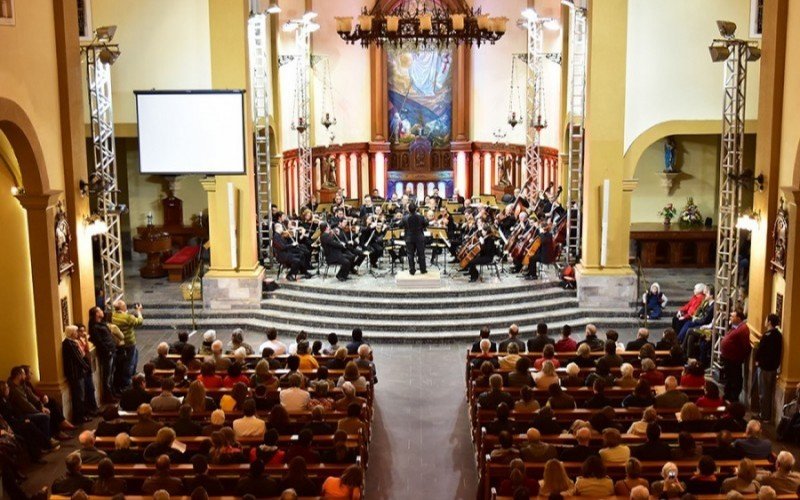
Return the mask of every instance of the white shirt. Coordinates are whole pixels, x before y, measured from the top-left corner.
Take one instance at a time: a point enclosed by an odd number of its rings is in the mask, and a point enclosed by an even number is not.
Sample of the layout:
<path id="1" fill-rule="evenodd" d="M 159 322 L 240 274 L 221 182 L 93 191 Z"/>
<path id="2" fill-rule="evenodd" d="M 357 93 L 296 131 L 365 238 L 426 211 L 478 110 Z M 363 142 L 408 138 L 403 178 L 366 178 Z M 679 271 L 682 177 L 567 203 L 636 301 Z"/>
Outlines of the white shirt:
<path id="1" fill-rule="evenodd" d="M 310 399 L 310 395 L 308 391 L 294 387 L 286 389 L 280 391 L 280 402 L 285 407 L 288 412 L 294 412 L 303 411 L 307 409 Z"/>
<path id="2" fill-rule="evenodd" d="M 277 340 L 274 341 L 268 340 L 263 343 L 259 346 L 258 355 L 263 351 L 263 349 L 268 347 L 273 349 L 275 355 L 281 355 L 286 353 L 287 349 L 285 345 L 281 342 Z"/>
<path id="3" fill-rule="evenodd" d="M 233 421 L 232 426 L 236 437 L 263 436 L 266 431 L 266 422 L 255 416 L 244 416 Z"/>

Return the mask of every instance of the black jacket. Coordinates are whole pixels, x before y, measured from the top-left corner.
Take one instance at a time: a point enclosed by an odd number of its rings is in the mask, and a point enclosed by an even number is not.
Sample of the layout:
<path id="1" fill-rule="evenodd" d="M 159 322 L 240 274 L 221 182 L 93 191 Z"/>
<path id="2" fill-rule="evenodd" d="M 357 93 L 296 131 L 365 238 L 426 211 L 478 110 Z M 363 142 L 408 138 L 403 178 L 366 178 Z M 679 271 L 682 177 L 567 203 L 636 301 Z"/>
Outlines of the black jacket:
<path id="1" fill-rule="evenodd" d="M 542 335 L 536 334 L 535 336 L 527 341 L 527 348 L 528 352 L 534 352 L 538 353 L 543 351 L 544 347 L 549 344 L 550 345 L 554 345 L 555 343 L 554 339 L 546 335 Z"/>
<path id="2" fill-rule="evenodd" d="M 428 223 L 426 218 L 420 214 L 415 213 L 413 214 L 409 214 L 402 219 L 401 226 L 405 231 L 405 241 L 424 241 L 424 229 L 427 227 Z"/>
<path id="3" fill-rule="evenodd" d="M 631 447 L 631 455 L 639 460 L 648 461 L 667 461 L 672 459 L 672 451 L 670 446 L 659 439 L 658 441 L 648 442 L 635 446 Z"/>
<path id="4" fill-rule="evenodd" d="M 119 403 L 120 407 L 123 411 L 136 411 L 139 406 L 144 403 L 149 403 L 152 398 L 145 389 L 134 386 L 122 392 Z"/>
<path id="5" fill-rule="evenodd" d="M 330 232 L 326 232 L 321 235 L 321 242 L 326 259 L 329 263 L 334 263 L 345 260 L 343 253 L 346 247 L 344 243 L 343 243 Z"/>
<path id="6" fill-rule="evenodd" d="M 91 373 L 91 368 L 83 353 L 77 343 L 70 339 L 64 339 L 62 342 L 62 355 L 64 375 L 68 382 L 73 383 L 82 383 L 84 377 Z"/>
<path id="7" fill-rule="evenodd" d="M 760 369 L 768 371 L 775 371 L 780 367 L 782 354 L 782 333 L 776 329 L 769 329 L 761 338 L 758 348 L 755 353 L 754 358 Z"/>
<path id="8" fill-rule="evenodd" d="M 113 356 L 116 350 L 116 343 L 113 336 L 105 323 L 94 323 L 89 332 L 89 339 L 95 346 L 98 356 L 105 357 Z"/>
<path id="9" fill-rule="evenodd" d="M 199 474 L 189 478 L 184 479 L 185 492 L 191 494 L 196 488 L 201 487 L 205 489 L 209 496 L 221 496 L 224 491 L 222 484 L 216 477 L 210 476 L 207 474 Z"/>

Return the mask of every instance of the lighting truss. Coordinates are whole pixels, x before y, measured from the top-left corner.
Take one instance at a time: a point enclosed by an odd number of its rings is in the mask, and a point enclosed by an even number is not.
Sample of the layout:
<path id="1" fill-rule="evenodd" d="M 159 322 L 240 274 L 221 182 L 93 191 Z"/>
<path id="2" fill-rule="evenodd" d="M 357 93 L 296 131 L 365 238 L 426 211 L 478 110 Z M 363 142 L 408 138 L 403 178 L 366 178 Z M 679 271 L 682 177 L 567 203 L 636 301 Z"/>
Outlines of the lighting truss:
<path id="1" fill-rule="evenodd" d="M 124 276 L 120 224 L 121 208 L 118 202 L 118 185 L 114 127 L 111 76 L 111 64 L 119 54 L 118 46 L 108 44 L 96 35 L 92 43 L 81 48 L 86 64 L 95 174 L 102 188 L 97 192 L 96 203 L 96 212 L 106 224 L 108 231 L 99 235 L 100 241 L 99 247 L 102 267 L 103 286 L 107 307 L 124 296 Z"/>
<path id="2" fill-rule="evenodd" d="M 543 26 L 544 20 L 528 13 L 522 21 L 522 27 L 527 30 L 526 85 L 526 185 L 530 186 L 529 193 L 538 188 L 542 162 L 539 151 L 540 143 L 540 131 L 548 125 L 544 116 L 545 105 L 542 72 L 544 55 L 543 50 Z"/>
<path id="3" fill-rule="evenodd" d="M 745 117 L 747 62 L 758 58 L 760 51 L 750 42 L 734 38 L 732 32 L 723 39 L 714 41 L 712 48 L 721 47 L 730 51 L 724 61 L 725 65 L 723 85 L 724 89 L 720 165 L 719 212 L 717 244 L 717 254 L 715 280 L 715 303 L 712 333 L 712 345 L 711 368 L 713 373 L 719 373 L 720 365 L 720 344 L 729 327 L 729 315 L 737 306 L 739 278 L 738 274 L 740 233 L 736 223 L 741 211 L 742 183 L 737 181 L 743 176 L 743 157 L 745 126 Z M 720 59 L 715 57 L 715 50 L 712 50 L 712 59 Z"/>
<path id="4" fill-rule="evenodd" d="M 248 25 L 252 97 L 253 125 L 255 152 L 255 163 L 257 218 L 259 246 L 259 257 L 262 265 L 270 267 L 273 263 L 272 242 L 272 198 L 269 132 L 269 109 L 270 89 L 268 49 L 269 39 L 267 16 L 262 13 L 251 16 Z"/>
<path id="5" fill-rule="evenodd" d="M 567 163 L 568 167 L 566 257 L 567 261 L 577 262 L 580 256 L 581 248 L 582 214 L 584 147 L 585 129 L 584 124 L 586 96 L 586 84 L 588 41 L 586 10 L 573 6 L 570 10 L 569 66 L 568 81 L 568 126 Z"/>
<path id="6" fill-rule="evenodd" d="M 310 33 L 319 27 L 306 19 L 295 22 L 296 44 L 297 55 L 296 64 L 295 99 L 295 120 L 292 125 L 293 129 L 297 132 L 299 180 L 299 196 L 300 206 L 306 205 L 313 195 L 312 172 L 312 153 L 310 141 L 310 76 L 311 61 L 310 52 Z"/>

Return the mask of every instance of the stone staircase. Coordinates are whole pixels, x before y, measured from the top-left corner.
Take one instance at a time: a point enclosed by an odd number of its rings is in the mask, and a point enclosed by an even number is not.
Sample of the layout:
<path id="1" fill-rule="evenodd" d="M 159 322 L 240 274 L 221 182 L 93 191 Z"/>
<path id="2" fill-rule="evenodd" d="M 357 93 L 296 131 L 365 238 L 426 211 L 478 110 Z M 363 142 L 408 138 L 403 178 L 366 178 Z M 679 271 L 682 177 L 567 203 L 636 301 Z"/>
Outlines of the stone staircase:
<path id="1" fill-rule="evenodd" d="M 516 322 L 523 334 L 533 333 L 538 322 L 545 322 L 554 330 L 566 323 L 573 325 L 578 334 L 585 323 L 595 323 L 599 328 L 636 329 L 640 324 L 632 304 L 619 309 L 580 309 L 574 290 L 564 290 L 554 281 L 527 282 L 510 280 L 485 286 L 461 286 L 432 291 L 399 290 L 392 288 L 377 290 L 355 286 L 344 286 L 332 280 L 324 282 L 315 281 L 295 283 L 281 282 L 279 290 L 264 294 L 260 310 L 206 311 L 196 307 L 196 323 L 198 331 L 211 328 L 224 331 L 239 327 L 251 332 L 263 332 L 270 327 L 276 327 L 282 335 L 292 335 L 303 329 L 313 337 L 319 338 L 333 332 L 348 334 L 354 327 L 360 327 L 370 339 L 401 341 L 472 339 L 482 326 L 490 326 L 494 335 L 504 335 L 509 325 Z M 143 329 L 192 329 L 191 314 L 188 303 L 144 304 L 148 314 Z M 649 323 L 650 328 L 661 329 L 670 324 L 668 319 Z"/>

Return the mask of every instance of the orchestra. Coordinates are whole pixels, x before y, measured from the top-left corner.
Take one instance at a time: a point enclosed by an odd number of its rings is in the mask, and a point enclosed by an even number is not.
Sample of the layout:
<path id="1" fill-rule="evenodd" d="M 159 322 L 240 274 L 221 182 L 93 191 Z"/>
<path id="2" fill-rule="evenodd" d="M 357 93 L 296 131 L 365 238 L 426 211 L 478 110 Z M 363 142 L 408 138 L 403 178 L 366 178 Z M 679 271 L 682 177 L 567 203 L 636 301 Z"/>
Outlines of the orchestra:
<path id="1" fill-rule="evenodd" d="M 566 210 L 560 203 L 561 187 L 554 191 L 552 184 L 541 191 L 527 185 L 516 189 L 501 207 L 484 203 L 478 198 L 463 198 L 456 189 L 450 198 L 443 198 L 437 189 L 432 190 L 431 195 L 418 200 L 409 185 L 401 197 L 396 192 L 385 200 L 377 190 L 348 205 L 343 189 L 336 193 L 331 204 L 319 203 L 313 198 L 299 215 L 291 218 L 273 208 L 273 249 L 276 260 L 288 270 L 287 279 L 296 280 L 298 275 L 309 278 L 314 262 L 340 266 L 337 279 L 344 281 L 357 274 L 363 262 L 368 261 L 368 272 L 381 269 L 380 262 L 385 253 L 390 257 L 392 266 L 409 257 L 416 258 L 416 262 L 408 261 L 410 270 L 425 270 L 425 250 L 430 247 L 431 265 L 436 262 L 445 249 L 451 255 L 449 263 L 456 264 L 472 283 L 479 280 L 479 266 L 501 261 L 509 264 L 509 272 L 530 280 L 537 279 L 539 264 L 555 262 L 566 235 Z M 424 234 L 423 240 L 408 234 L 409 226 L 417 234 Z M 433 245 L 434 240 L 444 244 Z"/>

